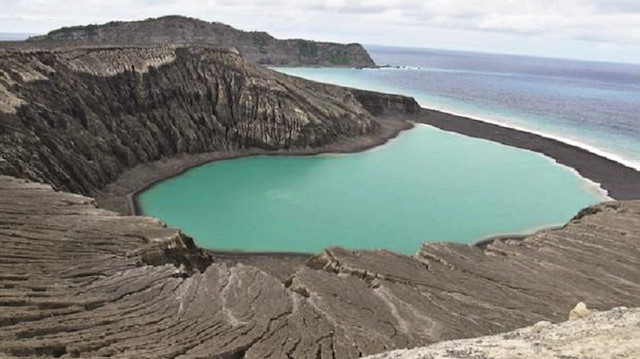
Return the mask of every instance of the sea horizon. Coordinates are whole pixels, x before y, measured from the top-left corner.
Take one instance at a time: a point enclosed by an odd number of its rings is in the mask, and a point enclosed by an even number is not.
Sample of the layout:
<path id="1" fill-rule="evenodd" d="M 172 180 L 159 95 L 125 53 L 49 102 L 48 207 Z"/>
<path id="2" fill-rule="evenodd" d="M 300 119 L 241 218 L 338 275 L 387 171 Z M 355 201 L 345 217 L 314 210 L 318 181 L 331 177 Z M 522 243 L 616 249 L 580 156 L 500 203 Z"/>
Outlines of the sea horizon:
<path id="1" fill-rule="evenodd" d="M 640 171 L 640 162 L 634 161 L 580 141 L 548 132 L 535 130 L 522 126 L 515 125 L 503 120 L 473 113 L 464 111 L 454 107 L 438 105 L 431 103 L 426 104 L 417 99 L 416 100 L 423 109 L 436 111 L 466 118 L 485 123 L 497 125 L 508 128 L 537 135 L 551 139 L 582 149 L 591 153 L 608 159 L 633 169 Z M 270 68 L 281 70 L 286 73 L 287 67 L 278 67 L 274 66 Z M 400 92 L 385 92 L 391 94 L 408 96 L 407 94 Z M 542 154 L 559 165 L 566 166 L 556 162 L 552 157 Z M 370 88 L 360 87 L 353 87 L 364 90 L 370 90 Z M 582 177 L 592 182 L 597 183 L 585 177 Z M 292 75 L 290 72 L 286 74 Z M 337 83 L 332 83 L 338 85 Z"/>
<path id="2" fill-rule="evenodd" d="M 640 271 L 640 32 L 640 7 L 622 0 L 527 2 L 265 2 L 127 2 L 125 6 L 106 0 L 54 2 L 22 0 L 6 3 L 0 34 L 0 289 L 0 357 L 89 357 L 395 359 L 467 357 L 636 358 L 640 347 Z"/>
<path id="3" fill-rule="evenodd" d="M 484 51 L 478 50 L 445 48 L 426 46 L 413 46 L 391 45 L 367 43 L 361 43 L 368 50 L 372 49 L 376 50 L 385 49 L 409 50 L 424 51 L 424 50 L 465 54 L 492 55 L 499 56 L 517 57 L 546 60 L 552 60 L 578 62 L 600 64 L 627 65 L 638 67 L 640 67 L 640 62 L 635 62 L 620 60 L 609 60 L 589 59 L 578 57 L 562 57 L 546 56 L 538 54 L 529 54 L 517 53 Z M 378 64 L 378 66 L 386 66 L 387 64 Z"/>

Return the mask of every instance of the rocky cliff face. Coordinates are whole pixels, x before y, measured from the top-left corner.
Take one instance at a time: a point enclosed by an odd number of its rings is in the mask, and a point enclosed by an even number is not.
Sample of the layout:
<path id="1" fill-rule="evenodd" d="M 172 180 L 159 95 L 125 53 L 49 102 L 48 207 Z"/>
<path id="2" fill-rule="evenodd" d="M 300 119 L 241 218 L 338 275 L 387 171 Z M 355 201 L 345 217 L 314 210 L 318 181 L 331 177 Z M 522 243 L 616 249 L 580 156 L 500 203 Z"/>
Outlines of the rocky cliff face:
<path id="1" fill-rule="evenodd" d="M 415 347 L 443 340 L 501 333 L 544 320 L 563 321 L 576 302 L 584 300 L 591 307 L 606 309 L 620 305 L 633 306 L 640 302 L 640 202 L 614 202 L 590 207 L 562 229 L 548 231 L 520 240 L 501 240 L 481 248 L 458 244 L 428 243 L 413 257 L 382 251 L 350 251 L 334 248 L 314 257 L 282 279 L 280 268 L 268 261 L 252 265 L 223 261 L 195 248 L 186 237 L 150 218 L 125 216 L 97 208 L 91 198 L 52 190 L 49 186 L 0 175 L 0 301 L 0 355 L 60 357 L 273 358 L 355 358 L 399 348 Z"/>
<path id="2" fill-rule="evenodd" d="M 87 194 L 112 182 L 125 169 L 146 162 L 183 153 L 193 153 L 251 148 L 274 149 L 309 148 L 326 145 L 349 137 L 374 134 L 379 126 L 366 107 L 351 90 L 283 75 L 245 60 L 234 50 L 194 46 L 168 46 L 148 48 L 102 48 L 47 51 L 5 51 L 0 55 L 0 172 L 51 184 L 56 188 Z M 386 100 L 414 104 L 401 110 L 417 111 L 416 101 L 398 96 Z"/>
<path id="3" fill-rule="evenodd" d="M 376 65 L 365 49 L 359 44 L 342 44 L 310 41 L 301 39 L 279 40 L 265 32 L 245 32 L 221 23 L 211 23 L 195 19 L 178 16 L 167 16 L 161 18 L 130 22 L 113 22 L 102 25 L 79 26 L 55 30 L 46 35 L 30 38 L 29 42 L 40 43 L 54 42 L 61 45 L 67 43 L 90 45 L 122 45 L 133 46 L 158 45 L 173 43 L 206 44 L 221 47 L 236 47 L 247 59 L 261 64 L 295 66 L 334 66 L 371 67 Z"/>
<path id="4" fill-rule="evenodd" d="M 403 114 L 418 114 L 421 110 L 421 108 L 414 98 L 400 95 L 388 94 L 383 94 L 371 91 L 356 89 L 352 89 L 351 91 L 359 102 L 372 114 L 377 116 L 388 113 Z"/>
<path id="5" fill-rule="evenodd" d="M 412 99 L 320 84 L 279 74 L 244 60 L 236 51 L 197 46 L 92 48 L 49 51 L 0 52 L 0 172 L 49 184 L 0 175 L 0 355 L 52 357 L 283 358 L 351 358 L 441 341 L 503 332 L 544 320 L 562 320 L 577 301 L 586 301 L 590 307 L 605 309 L 620 305 L 637 306 L 640 296 L 640 201 L 604 203 L 583 211 L 562 229 L 545 231 L 520 240 L 503 239 L 481 246 L 427 242 L 413 257 L 383 251 L 349 251 L 335 247 L 298 264 L 284 264 L 277 260 L 229 260 L 197 248 L 191 239 L 151 218 L 120 215 L 97 207 L 93 198 L 54 189 L 88 193 L 113 181 L 122 171 L 138 164 L 180 154 L 251 148 L 279 149 L 321 146 L 356 136 L 375 134 L 384 124 L 372 115 L 413 113 L 420 109 Z"/>

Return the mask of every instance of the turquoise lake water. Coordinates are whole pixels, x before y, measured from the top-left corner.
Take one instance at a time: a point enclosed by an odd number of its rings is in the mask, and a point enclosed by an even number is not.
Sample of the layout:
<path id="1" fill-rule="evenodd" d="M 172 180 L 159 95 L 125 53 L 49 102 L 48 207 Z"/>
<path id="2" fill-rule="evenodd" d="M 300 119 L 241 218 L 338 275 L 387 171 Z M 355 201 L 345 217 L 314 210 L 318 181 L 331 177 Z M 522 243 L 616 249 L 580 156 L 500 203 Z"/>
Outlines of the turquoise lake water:
<path id="1" fill-rule="evenodd" d="M 388 64 L 396 67 L 360 70 L 351 68 L 277 68 L 282 72 L 314 80 L 347 86 L 413 96 L 422 106 L 534 132 L 584 148 L 634 168 L 640 169 L 640 65 L 592 62 L 426 49 L 416 49 L 376 46 L 366 46 L 377 64 Z"/>
<path id="2" fill-rule="evenodd" d="M 171 226 L 180 227 L 203 247 L 252 251 L 283 251 L 316 252 L 330 246 L 377 249 L 384 248 L 407 254 L 416 252 L 424 241 L 473 242 L 494 234 L 530 232 L 541 227 L 565 223 L 581 208 L 604 199 L 603 193 L 568 168 L 556 164 L 542 155 L 419 125 L 383 146 L 361 153 L 308 156 L 261 156 L 214 162 L 190 170 L 182 175 L 157 184 L 137 197 L 143 212 L 161 219 Z"/>

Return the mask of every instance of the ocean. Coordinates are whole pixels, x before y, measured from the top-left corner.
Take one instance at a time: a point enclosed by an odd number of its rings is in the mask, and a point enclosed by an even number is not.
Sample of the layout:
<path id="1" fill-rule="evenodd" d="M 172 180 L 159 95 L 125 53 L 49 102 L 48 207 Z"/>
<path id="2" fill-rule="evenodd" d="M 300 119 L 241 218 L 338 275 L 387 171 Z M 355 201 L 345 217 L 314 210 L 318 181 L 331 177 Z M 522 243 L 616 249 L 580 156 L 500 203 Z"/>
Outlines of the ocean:
<path id="1" fill-rule="evenodd" d="M 298 157 L 280 156 L 261 156 L 209 163 L 157 184 L 138 197 L 143 213 L 161 218 L 169 225 L 180 227 L 204 248 L 255 251 L 317 252 L 331 245 L 355 249 L 387 249 L 408 254 L 416 252 L 422 242 L 439 241 L 470 243 L 498 234 L 530 233 L 541 228 L 564 224 L 583 207 L 607 199 L 597 185 L 581 177 L 574 171 L 536 153 L 419 125 L 383 146 L 362 153 Z M 576 145 L 636 168 L 640 168 L 640 66 L 434 50 L 368 46 L 377 64 L 391 66 L 374 69 L 334 68 L 274 68 L 278 71 L 314 80 L 366 89 L 414 96 L 422 106 L 537 133 Z"/>
<path id="2" fill-rule="evenodd" d="M 536 133 L 578 146 L 640 170 L 640 65 L 578 61 L 439 50 L 366 46 L 377 64 L 392 67 L 375 69 L 315 68 L 276 68 L 279 71 L 313 80 L 360 88 L 414 96 L 421 106 Z"/>

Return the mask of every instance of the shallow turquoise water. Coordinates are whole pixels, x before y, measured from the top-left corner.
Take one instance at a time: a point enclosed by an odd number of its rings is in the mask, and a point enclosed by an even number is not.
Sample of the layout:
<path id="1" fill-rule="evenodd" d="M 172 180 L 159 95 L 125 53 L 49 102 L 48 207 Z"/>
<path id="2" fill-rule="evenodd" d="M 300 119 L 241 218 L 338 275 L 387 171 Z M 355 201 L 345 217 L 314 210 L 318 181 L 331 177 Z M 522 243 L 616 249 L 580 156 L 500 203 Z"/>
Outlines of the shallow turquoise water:
<path id="1" fill-rule="evenodd" d="M 474 242 L 492 234 L 526 232 L 545 226 L 564 223 L 580 209 L 605 198 L 594 187 L 569 169 L 555 164 L 544 156 L 491 142 L 457 135 L 421 125 L 381 147 L 355 154 L 296 157 L 288 156 L 262 156 L 215 162 L 195 168 L 178 177 L 160 183 L 140 195 L 139 200 L 145 214 L 159 217 L 169 225 L 180 227 L 203 247 L 252 251 L 286 251 L 317 252 L 329 246 L 341 246 L 349 248 L 385 248 L 404 253 L 414 253 L 424 241 Z"/>
<path id="2" fill-rule="evenodd" d="M 368 50 L 378 64 L 390 64 L 398 67 L 359 70 L 352 68 L 276 68 L 278 71 L 318 81 L 365 89 L 413 96 L 422 106 L 534 132 L 575 145 L 635 168 L 640 168 L 640 66 L 537 58 L 424 49 L 407 49 L 370 46 Z"/>

